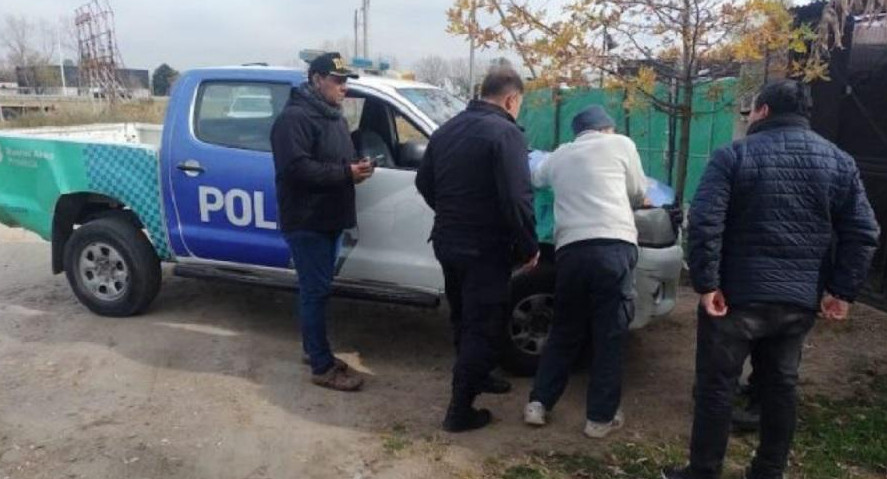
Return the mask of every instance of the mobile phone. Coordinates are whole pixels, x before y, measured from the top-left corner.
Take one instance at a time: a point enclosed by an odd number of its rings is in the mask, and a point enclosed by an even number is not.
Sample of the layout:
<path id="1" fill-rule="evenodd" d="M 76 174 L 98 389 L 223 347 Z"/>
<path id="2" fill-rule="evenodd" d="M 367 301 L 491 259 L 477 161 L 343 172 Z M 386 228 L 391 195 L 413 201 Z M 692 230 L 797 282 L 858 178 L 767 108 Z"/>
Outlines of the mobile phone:
<path id="1" fill-rule="evenodd" d="M 379 161 L 383 160 L 386 156 L 384 154 L 380 154 L 369 158 L 365 156 L 353 160 L 353 163 L 360 163 L 366 160 L 374 167 L 378 166 Z"/>

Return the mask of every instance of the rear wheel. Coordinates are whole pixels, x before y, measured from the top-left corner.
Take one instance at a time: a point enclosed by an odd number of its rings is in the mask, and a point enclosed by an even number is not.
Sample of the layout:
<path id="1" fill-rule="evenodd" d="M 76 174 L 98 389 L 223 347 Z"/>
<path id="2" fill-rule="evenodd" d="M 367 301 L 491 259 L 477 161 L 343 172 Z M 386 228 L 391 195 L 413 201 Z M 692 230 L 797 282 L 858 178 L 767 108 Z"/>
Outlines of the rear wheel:
<path id="1" fill-rule="evenodd" d="M 64 267 L 69 284 L 81 303 L 97 314 L 105 316 L 122 317 L 135 315 L 144 311 L 156 296 L 159 290 L 161 275 L 160 262 L 152 245 L 143 232 L 135 226 L 131 220 L 122 214 L 113 214 L 89 222 L 74 231 L 65 246 L 64 255 Z"/>

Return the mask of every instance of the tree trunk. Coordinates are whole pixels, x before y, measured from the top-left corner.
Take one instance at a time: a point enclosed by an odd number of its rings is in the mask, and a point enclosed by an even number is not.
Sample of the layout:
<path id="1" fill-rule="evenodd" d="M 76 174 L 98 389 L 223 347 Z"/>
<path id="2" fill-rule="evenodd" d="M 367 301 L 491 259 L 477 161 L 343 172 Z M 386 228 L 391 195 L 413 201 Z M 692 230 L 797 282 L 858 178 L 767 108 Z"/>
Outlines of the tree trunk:
<path id="1" fill-rule="evenodd" d="M 680 131 L 680 141 L 677 154 L 677 168 L 675 186 L 675 204 L 683 208 L 690 146 L 690 136 L 692 116 L 692 108 L 694 84 L 693 83 L 695 50 L 697 46 L 694 42 L 693 24 L 691 20 L 691 0 L 683 0 L 683 9 L 681 13 L 682 55 L 682 70 L 679 88 L 681 94 L 679 111 Z"/>
<path id="2" fill-rule="evenodd" d="M 677 166 L 675 186 L 676 200 L 676 205 L 683 205 L 686 185 L 686 180 L 690 149 L 690 141 L 692 114 L 692 105 L 694 86 L 692 80 L 685 80 L 683 85 L 679 120 L 680 124 L 680 140 L 677 155 Z"/>
<path id="3" fill-rule="evenodd" d="M 560 89 L 557 85 L 552 90 L 552 97 L 554 105 L 554 116 L 553 133 L 554 139 L 552 151 L 553 151 L 559 147 L 561 143 L 561 111 L 562 101 Z"/>

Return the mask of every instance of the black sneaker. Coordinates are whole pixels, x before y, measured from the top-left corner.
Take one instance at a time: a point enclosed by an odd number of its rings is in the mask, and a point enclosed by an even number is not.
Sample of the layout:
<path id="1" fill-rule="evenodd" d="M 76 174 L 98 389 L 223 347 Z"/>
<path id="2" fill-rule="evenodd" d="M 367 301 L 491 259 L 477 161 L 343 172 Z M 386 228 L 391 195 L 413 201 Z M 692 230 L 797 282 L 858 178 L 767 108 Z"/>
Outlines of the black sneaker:
<path id="1" fill-rule="evenodd" d="M 491 394 L 505 394 L 511 392 L 512 386 L 510 382 L 504 379 L 491 374 L 483 382 L 480 387 L 480 392 Z"/>
<path id="2" fill-rule="evenodd" d="M 489 424 L 492 419 L 492 415 L 490 411 L 486 409 L 479 410 L 472 408 L 458 412 L 453 408 L 450 408 L 444 421 L 442 426 L 445 431 L 453 433 L 465 432 L 482 428 Z"/>
<path id="3" fill-rule="evenodd" d="M 664 469 L 661 473 L 661 479 L 694 479 L 694 475 L 690 472 L 688 467 L 681 468 L 677 468 L 676 467 Z"/>

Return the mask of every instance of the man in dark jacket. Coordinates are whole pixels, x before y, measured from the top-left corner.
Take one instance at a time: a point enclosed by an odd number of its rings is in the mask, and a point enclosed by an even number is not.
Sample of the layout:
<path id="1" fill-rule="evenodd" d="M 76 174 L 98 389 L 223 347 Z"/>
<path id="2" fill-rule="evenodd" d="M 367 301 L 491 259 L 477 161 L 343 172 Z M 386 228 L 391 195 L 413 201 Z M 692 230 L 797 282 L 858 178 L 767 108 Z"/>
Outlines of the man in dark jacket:
<path id="1" fill-rule="evenodd" d="M 473 400 L 480 392 L 489 392 L 490 372 L 495 367 L 504 337 L 509 281 L 515 259 L 529 267 L 535 266 L 539 256 L 535 228 L 526 139 L 515 122 L 522 100 L 524 83 L 512 68 L 497 68 L 488 73 L 481 85 L 481 100 L 472 101 L 467 109 L 439 128 L 431 138 L 416 180 L 416 187 L 436 214 L 432 235 L 436 256 L 442 265 L 458 352 L 453 371 L 452 397 L 443 426 L 445 430 L 456 432 L 480 428 L 491 422 L 490 411 L 473 409 Z"/>
<path id="2" fill-rule="evenodd" d="M 374 168 L 368 161 L 355 162 L 355 152 L 341 106 L 347 91 L 346 80 L 358 77 L 347 68 L 338 53 L 327 53 L 311 61 L 308 74 L 309 80 L 293 90 L 290 102 L 274 123 L 271 140 L 276 172 L 276 183 L 281 229 L 292 251 L 293 261 L 299 277 L 300 299 L 300 315 L 304 354 L 312 369 L 312 383 L 333 389 L 351 391 L 359 389 L 364 381 L 333 355 L 326 334 L 325 308 L 330 291 L 342 231 L 356 226 L 355 186 L 371 176 Z"/>
<path id="3" fill-rule="evenodd" d="M 751 348 L 756 349 L 755 374 L 761 402 L 760 444 L 746 476 L 750 479 L 782 478 L 796 425 L 798 368 L 805 336 L 812 327 L 819 310 L 827 320 L 843 321 L 866 278 L 868 267 L 878 243 L 879 230 L 853 158 L 810 130 L 808 118 L 811 102 L 805 84 L 784 80 L 766 85 L 756 99 L 747 138 L 715 152 L 705 172 L 690 211 L 689 248 L 690 273 L 695 290 L 701 294 L 697 334 L 696 401 L 689 467 L 663 472 L 664 479 L 706 479 L 720 477 L 729 431 L 734 386 Z"/>

